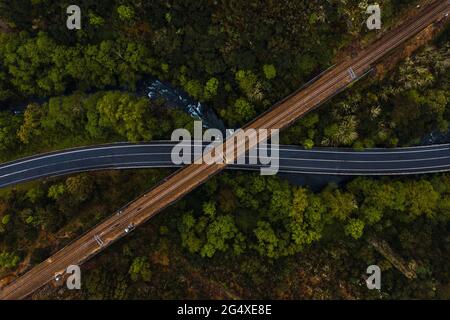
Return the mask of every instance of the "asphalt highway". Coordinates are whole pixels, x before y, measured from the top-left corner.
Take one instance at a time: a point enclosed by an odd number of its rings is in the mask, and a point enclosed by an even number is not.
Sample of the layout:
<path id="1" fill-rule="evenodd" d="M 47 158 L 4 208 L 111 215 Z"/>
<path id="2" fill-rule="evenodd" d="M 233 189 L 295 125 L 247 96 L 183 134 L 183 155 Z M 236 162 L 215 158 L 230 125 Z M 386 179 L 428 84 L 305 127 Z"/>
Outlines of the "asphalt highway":
<path id="1" fill-rule="evenodd" d="M 137 227 L 194 189 L 225 168 L 227 164 L 190 164 L 177 171 L 162 181 L 157 186 L 128 204 L 122 210 L 108 218 L 37 266 L 33 268 L 0 291 L 0 299 L 20 299 L 26 297 L 39 288 L 55 279 L 55 275 L 62 274 L 69 265 L 79 265 L 91 258 L 113 243 L 129 233 L 124 231 L 132 227 Z M 283 100 L 243 128 L 244 131 L 251 129 L 283 129 L 351 84 L 373 67 L 379 60 L 433 23 L 444 20 L 449 13 L 450 5 L 448 1 L 439 0 L 434 2 L 421 10 L 418 14 L 386 34 L 380 39 L 361 52 L 355 57 L 339 63 L 306 87 Z M 239 145 L 231 150 L 227 150 L 223 156 L 228 162 L 232 162 L 246 151 L 265 141 L 267 137 L 258 135 L 257 141 L 247 145 L 240 152 Z M 218 152 L 219 148 L 209 151 L 210 155 Z M 226 140 L 234 139 L 233 135 Z"/>
<path id="2" fill-rule="evenodd" d="M 450 171 L 450 144 L 437 145 L 406 148 L 374 149 L 367 149 L 363 151 L 357 151 L 350 149 L 333 149 L 317 148 L 308 150 L 295 146 L 279 146 L 279 172 L 336 175 L 394 175 L 417 174 Z M 87 171 L 111 169 L 131 169 L 165 167 L 180 167 L 171 162 L 171 151 L 176 142 L 166 141 L 157 141 L 150 143 L 120 143 L 73 149 L 34 156 L 7 163 L 0 164 L 0 188 L 36 179 L 51 177 Z M 227 169 L 256 170 L 268 166 L 260 163 L 251 165 L 247 154 L 245 165 L 230 164 Z"/>

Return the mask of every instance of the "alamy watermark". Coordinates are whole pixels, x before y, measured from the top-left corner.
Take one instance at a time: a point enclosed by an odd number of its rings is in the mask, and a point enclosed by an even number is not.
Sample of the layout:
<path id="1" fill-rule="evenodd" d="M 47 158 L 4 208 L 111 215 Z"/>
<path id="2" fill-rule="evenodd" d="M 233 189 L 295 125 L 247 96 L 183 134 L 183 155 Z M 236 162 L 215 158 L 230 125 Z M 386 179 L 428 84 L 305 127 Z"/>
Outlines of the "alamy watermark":
<path id="1" fill-rule="evenodd" d="M 66 27 L 70 30 L 72 30 L 77 29 L 77 30 L 81 29 L 81 10 L 79 6 L 77 5 L 71 5 L 67 7 L 66 12 L 66 13 L 70 15 L 67 17 L 66 23 Z"/>
<path id="2" fill-rule="evenodd" d="M 77 30 L 81 29 L 81 10 L 78 5 L 72 4 L 67 7 L 66 12 L 68 15 L 66 22 L 66 27 L 70 30 Z M 370 15 L 366 21 L 366 25 L 369 30 L 377 30 L 381 29 L 381 10 L 378 4 L 367 5 L 366 13 Z"/>
<path id="3" fill-rule="evenodd" d="M 366 25 L 369 30 L 374 30 L 374 29 L 378 30 L 381 29 L 381 10 L 379 5 L 377 4 L 373 4 L 375 5 L 369 5 L 367 8 L 366 13 L 370 15 L 367 20 Z"/>
<path id="4" fill-rule="evenodd" d="M 259 164 L 263 166 L 260 169 L 261 175 L 273 175 L 277 173 L 279 169 L 279 129 L 236 129 L 228 129 L 224 137 L 222 131 L 215 129 L 208 129 L 203 133 L 202 121 L 194 121 L 194 135 L 193 140 L 190 132 L 186 129 L 177 129 L 172 132 L 171 141 L 178 141 L 179 143 L 174 146 L 171 152 L 171 159 L 173 164 L 177 165 L 184 164 L 239 164 Z M 210 142 L 204 149 L 203 142 Z"/>
<path id="5" fill-rule="evenodd" d="M 379 266 L 377 265 L 371 265 L 367 267 L 366 273 L 370 275 L 366 280 L 366 284 L 368 289 L 371 290 L 375 289 L 380 290 L 381 288 L 381 270 Z"/>
<path id="6" fill-rule="evenodd" d="M 77 265 L 69 265 L 65 271 L 65 273 L 69 275 L 66 281 L 66 285 L 69 290 L 80 290 L 81 288 L 81 270 L 79 266 Z M 64 273 L 57 273 L 54 278 L 56 282 L 58 282 L 62 281 L 64 277 Z"/>

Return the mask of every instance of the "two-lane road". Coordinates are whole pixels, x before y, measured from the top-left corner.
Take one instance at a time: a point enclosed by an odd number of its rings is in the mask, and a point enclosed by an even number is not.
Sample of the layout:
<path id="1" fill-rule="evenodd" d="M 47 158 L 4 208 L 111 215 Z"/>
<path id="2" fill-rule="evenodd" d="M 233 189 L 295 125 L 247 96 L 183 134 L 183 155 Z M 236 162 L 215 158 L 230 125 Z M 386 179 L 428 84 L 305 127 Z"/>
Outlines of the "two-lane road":
<path id="1" fill-rule="evenodd" d="M 357 151 L 349 149 L 334 149 L 316 148 L 309 151 L 296 146 L 285 146 L 281 145 L 278 149 L 279 153 L 279 172 L 336 175 L 394 175 L 417 174 L 450 171 L 450 144 L 404 148 L 376 149 L 367 149 L 363 151 Z M 0 188 L 36 179 L 87 171 L 110 169 L 131 169 L 165 167 L 180 167 L 171 162 L 171 151 L 176 142 L 166 141 L 154 141 L 156 142 L 135 144 L 129 143 L 120 143 L 79 148 L 44 154 L 18 160 L 0 165 Z M 258 170 L 266 165 L 259 164 L 250 164 L 248 157 L 245 165 L 230 164 L 227 169 Z"/>

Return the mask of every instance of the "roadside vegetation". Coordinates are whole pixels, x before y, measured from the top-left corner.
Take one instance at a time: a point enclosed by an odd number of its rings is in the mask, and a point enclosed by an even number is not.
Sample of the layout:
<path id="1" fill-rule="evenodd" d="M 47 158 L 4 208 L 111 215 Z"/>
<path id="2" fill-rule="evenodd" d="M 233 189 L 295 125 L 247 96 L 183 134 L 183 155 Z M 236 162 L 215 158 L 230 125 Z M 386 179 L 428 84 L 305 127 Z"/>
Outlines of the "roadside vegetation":
<path id="1" fill-rule="evenodd" d="M 0 113 L 0 123 L 2 130 L 0 134 L 0 159 L 4 161 L 23 156 L 51 150 L 57 150 L 71 147 L 118 141 L 129 141 L 133 142 L 163 139 L 170 139 L 171 133 L 176 128 L 191 128 L 193 124 L 192 119 L 186 114 L 179 110 L 166 108 L 158 102 L 152 103 L 145 97 L 137 97 L 131 94 L 118 91 L 100 91 L 94 94 L 87 94 L 80 92 L 67 96 L 55 97 L 50 98 L 49 102 L 42 105 L 30 104 L 22 115 L 15 115 L 10 112 Z"/>

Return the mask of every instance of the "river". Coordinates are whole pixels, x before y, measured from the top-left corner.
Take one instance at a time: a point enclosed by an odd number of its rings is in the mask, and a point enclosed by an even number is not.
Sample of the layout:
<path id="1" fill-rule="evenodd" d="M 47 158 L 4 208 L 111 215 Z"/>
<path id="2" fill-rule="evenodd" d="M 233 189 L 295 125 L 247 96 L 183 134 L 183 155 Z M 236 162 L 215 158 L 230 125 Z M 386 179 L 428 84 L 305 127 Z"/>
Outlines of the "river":
<path id="1" fill-rule="evenodd" d="M 178 108 L 183 110 L 197 120 L 201 120 L 205 128 L 215 128 L 225 132 L 225 126 L 222 120 L 216 114 L 213 109 L 189 97 L 185 92 L 157 79 L 148 78 L 148 79 L 142 81 L 138 86 L 138 91 L 139 95 L 144 94 L 148 96 L 150 100 L 164 99 L 165 105 L 170 108 Z"/>

